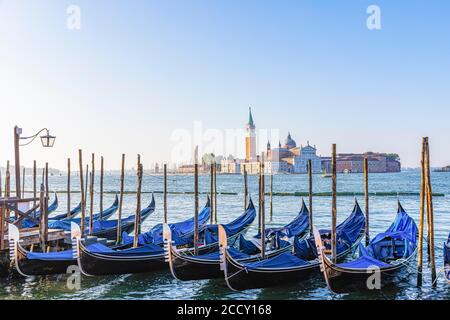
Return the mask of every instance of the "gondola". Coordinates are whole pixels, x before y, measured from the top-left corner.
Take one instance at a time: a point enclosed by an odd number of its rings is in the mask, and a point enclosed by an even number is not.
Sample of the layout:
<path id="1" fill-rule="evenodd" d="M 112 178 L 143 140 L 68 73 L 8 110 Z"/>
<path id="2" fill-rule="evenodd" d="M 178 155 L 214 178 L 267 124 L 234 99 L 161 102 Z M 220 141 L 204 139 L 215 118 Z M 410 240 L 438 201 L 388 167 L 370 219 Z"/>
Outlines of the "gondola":
<path id="1" fill-rule="evenodd" d="M 163 247 L 165 241 L 168 237 L 169 230 L 173 233 L 177 234 L 177 241 L 183 246 L 192 241 L 194 226 L 191 218 L 185 221 L 168 225 L 166 224 L 159 224 L 146 233 L 146 237 L 139 237 L 139 246 L 135 248 L 131 247 L 124 249 L 113 249 L 99 244 L 94 247 L 86 247 L 79 238 L 77 242 L 77 253 L 78 265 L 82 273 L 89 276 L 102 275 L 120 274 L 141 273 L 164 269 L 168 266 L 165 260 L 165 253 Z M 206 222 L 210 216 L 210 203 L 209 198 L 207 204 L 199 214 L 199 222 L 200 226 Z M 161 243 L 159 239 L 160 234 L 162 238 Z M 128 240 L 124 239 L 126 245 Z"/>
<path id="2" fill-rule="evenodd" d="M 77 214 L 81 212 L 81 201 L 77 206 L 72 209 L 71 209 L 69 213 L 65 213 L 54 215 L 56 216 L 49 217 L 49 220 L 62 220 L 75 217 Z M 37 226 L 34 222 L 29 219 L 25 219 L 21 226 L 24 228 L 29 228 Z"/>
<path id="3" fill-rule="evenodd" d="M 327 255 L 321 254 L 321 263 L 324 276 L 328 286 L 331 291 L 337 293 L 343 293 L 362 290 L 369 290 L 380 289 L 399 280 L 402 271 L 407 271 L 409 265 L 414 261 L 417 249 L 418 229 L 413 219 L 408 215 L 398 201 L 398 209 L 396 217 L 391 226 L 384 232 L 379 234 L 371 240 L 367 248 L 360 243 L 359 250 L 359 258 L 349 262 L 334 264 Z"/>
<path id="4" fill-rule="evenodd" d="M 14 226 L 10 227 L 9 231 L 10 237 L 10 255 L 13 262 L 18 273 L 24 276 L 60 274 L 66 273 L 68 267 L 72 265 L 77 265 L 76 240 L 80 238 L 81 232 L 79 225 L 75 222 L 71 222 L 72 249 L 56 252 L 50 252 L 46 253 L 38 252 L 31 252 L 22 247 L 19 242 L 19 230 Z M 103 223 L 108 222 L 106 230 L 109 232 L 117 232 L 117 220 L 111 220 L 109 221 L 98 221 L 94 222 L 94 231 L 93 236 L 98 235 L 104 226 Z M 141 211 L 141 221 L 143 221 L 155 210 L 155 201 L 153 197 L 149 206 Z M 127 230 L 134 228 L 134 215 L 122 220 L 122 228 L 127 227 Z M 87 246 L 88 249 L 94 250 L 98 247 L 109 247 L 95 243 Z"/>
<path id="5" fill-rule="evenodd" d="M 55 196 L 54 200 L 51 205 L 48 206 L 48 214 L 52 213 L 57 209 L 59 204 L 57 195 L 55 192 Z M 30 228 L 35 227 L 37 226 L 35 222 L 29 219 L 24 219 L 22 222 L 22 228 Z M 35 217 L 38 221 L 41 213 L 40 210 L 36 210 L 34 214 L 33 212 L 33 217 Z"/>
<path id="6" fill-rule="evenodd" d="M 48 226 L 49 224 L 49 228 L 56 229 L 62 229 L 66 231 L 71 231 L 71 223 L 73 222 L 77 224 L 81 224 L 81 218 L 72 218 L 70 219 L 65 219 L 59 220 L 49 219 Z M 106 220 L 110 218 L 117 210 L 119 205 L 117 194 L 113 203 L 110 207 L 109 207 L 100 213 L 93 214 L 92 218 L 94 222 L 100 220 Z M 86 226 L 89 222 L 90 217 L 86 215 L 85 221 Z"/>
<path id="7" fill-rule="evenodd" d="M 238 261 L 228 246 L 225 229 L 220 228 L 219 233 L 222 232 L 220 239 L 220 268 L 223 270 L 226 282 L 229 288 L 233 290 L 244 290 L 254 288 L 259 288 L 270 287 L 285 284 L 292 284 L 310 277 L 315 274 L 320 274 L 319 268 L 320 264 L 315 245 L 314 237 L 309 237 L 305 239 L 296 238 L 294 242 L 293 251 L 282 253 L 273 257 L 264 259 L 260 261 L 246 263 Z M 354 250 L 364 236 L 365 222 L 365 217 L 356 199 L 353 211 L 347 219 L 337 226 L 337 255 L 339 259 L 342 259 Z M 321 230 L 320 233 L 322 239 L 326 240 L 327 247 L 330 248 L 330 242 L 331 234 L 330 230 Z"/>
<path id="8" fill-rule="evenodd" d="M 183 246 L 187 247 L 193 245 L 194 223 L 194 217 L 193 217 L 184 221 L 175 223 L 170 223 L 169 226 L 172 231 L 172 237 L 176 242 L 177 246 Z M 138 244 L 141 245 L 152 244 L 160 246 L 164 245 L 163 228 L 163 224 L 161 223 L 153 227 L 148 231 L 138 235 Z M 204 228 L 210 217 L 210 199 L 208 195 L 206 206 L 198 213 L 198 219 L 199 231 Z M 134 236 L 127 235 L 130 232 L 122 231 L 122 240 L 123 244 L 132 244 L 134 240 Z"/>
<path id="9" fill-rule="evenodd" d="M 215 224 L 214 251 L 208 250 L 201 246 L 197 255 L 194 255 L 193 250 L 178 250 L 172 246 L 166 246 L 171 273 L 177 279 L 185 281 L 192 280 L 220 278 L 223 274 L 220 269 L 220 259 L 218 249 L 218 226 Z M 272 239 L 280 241 L 280 237 L 287 239 L 297 236 L 302 237 L 309 233 L 309 212 L 304 202 L 302 200 L 302 207 L 295 219 L 285 226 L 280 228 L 271 228 L 266 230 L 266 239 Z M 257 214 L 251 199 L 247 210 L 243 215 L 227 225 L 222 225 L 226 232 L 228 244 L 232 247 L 238 238 L 245 230 Z M 238 262 L 248 262 L 260 260 L 260 253 L 248 254 L 235 248 L 230 249 L 230 251 Z M 286 246 L 277 246 L 273 242 L 267 253 L 268 257 L 274 256 L 290 249 Z M 245 217 L 250 214 L 254 215 L 251 220 Z M 247 219 L 248 223 L 246 226 L 241 223 Z"/>
<path id="10" fill-rule="evenodd" d="M 445 277 L 449 285 L 450 283 L 450 234 L 446 243 L 444 243 L 444 269 Z"/>
<path id="11" fill-rule="evenodd" d="M 79 204 L 75 207 L 72 209 L 71 209 L 69 213 L 64 213 L 49 217 L 49 219 L 54 220 L 60 220 L 64 219 L 73 218 L 81 212 L 81 202 L 79 202 Z"/>

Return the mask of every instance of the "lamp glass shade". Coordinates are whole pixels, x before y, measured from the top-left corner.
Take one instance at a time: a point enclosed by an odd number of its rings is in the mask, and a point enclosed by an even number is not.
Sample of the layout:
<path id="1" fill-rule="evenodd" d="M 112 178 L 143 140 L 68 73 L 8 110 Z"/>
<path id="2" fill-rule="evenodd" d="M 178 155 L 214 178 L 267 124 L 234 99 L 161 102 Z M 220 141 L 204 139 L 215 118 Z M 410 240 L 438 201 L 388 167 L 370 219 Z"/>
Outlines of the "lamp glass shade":
<path id="1" fill-rule="evenodd" d="M 43 147 L 53 147 L 54 143 L 54 142 L 56 138 L 55 136 L 52 136 L 48 134 L 47 134 L 40 137 L 42 144 Z"/>

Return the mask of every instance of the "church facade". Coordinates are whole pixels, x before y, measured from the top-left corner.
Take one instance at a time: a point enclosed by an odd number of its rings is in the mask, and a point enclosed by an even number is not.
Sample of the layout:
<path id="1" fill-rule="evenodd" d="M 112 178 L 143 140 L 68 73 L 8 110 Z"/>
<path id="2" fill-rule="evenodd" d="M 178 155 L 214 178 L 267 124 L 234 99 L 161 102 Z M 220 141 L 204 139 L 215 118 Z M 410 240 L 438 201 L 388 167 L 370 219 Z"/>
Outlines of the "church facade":
<path id="1" fill-rule="evenodd" d="M 289 131 L 288 134 L 282 145 L 279 141 L 277 147 L 272 148 L 269 140 L 267 143 L 267 147 L 264 153 L 264 169 L 266 173 L 282 174 L 285 173 L 308 173 L 308 160 L 312 160 L 312 169 L 313 173 L 320 173 L 322 168 L 321 163 L 321 158 L 316 153 L 316 148 L 309 145 L 298 147 L 291 135 Z M 246 159 L 233 159 L 229 158 L 222 160 L 221 167 L 221 173 L 234 174 L 242 173 L 245 171 L 249 174 L 258 174 L 260 169 L 259 163 L 260 157 L 257 152 L 256 144 L 257 140 L 256 133 L 256 127 L 254 122 L 252 113 L 249 107 L 249 117 L 246 126 L 245 149 Z"/>

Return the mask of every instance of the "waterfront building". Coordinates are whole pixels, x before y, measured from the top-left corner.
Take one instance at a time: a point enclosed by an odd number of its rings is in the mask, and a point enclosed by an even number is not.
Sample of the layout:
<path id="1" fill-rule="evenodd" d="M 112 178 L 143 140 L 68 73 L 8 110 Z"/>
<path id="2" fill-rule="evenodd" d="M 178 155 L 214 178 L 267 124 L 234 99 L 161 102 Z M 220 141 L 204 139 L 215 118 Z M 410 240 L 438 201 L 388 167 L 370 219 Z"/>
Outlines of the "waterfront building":
<path id="1" fill-rule="evenodd" d="M 308 141 L 306 147 L 300 146 L 299 154 L 294 156 L 293 161 L 293 169 L 294 173 L 308 173 L 308 165 L 310 159 L 311 161 L 312 173 L 320 173 L 322 170 L 322 164 L 321 157 L 317 156 L 317 151 L 316 147 L 310 146 Z"/>
<path id="2" fill-rule="evenodd" d="M 397 155 L 390 155 L 383 153 L 368 152 L 363 154 L 344 153 L 336 155 L 336 169 L 338 173 L 360 173 L 364 172 L 364 159 L 368 157 L 368 165 L 369 173 L 401 172 L 401 164 Z M 331 157 L 324 157 L 322 160 L 322 170 L 331 173 Z"/>

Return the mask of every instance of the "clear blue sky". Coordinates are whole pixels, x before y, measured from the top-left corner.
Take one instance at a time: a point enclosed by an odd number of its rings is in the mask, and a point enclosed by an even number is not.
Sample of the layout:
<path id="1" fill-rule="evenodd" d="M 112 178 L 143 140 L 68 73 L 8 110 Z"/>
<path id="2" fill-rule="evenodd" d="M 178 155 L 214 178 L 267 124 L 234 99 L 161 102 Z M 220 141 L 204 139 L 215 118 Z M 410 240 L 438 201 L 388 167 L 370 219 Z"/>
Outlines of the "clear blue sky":
<path id="1" fill-rule="evenodd" d="M 0 166 L 12 157 L 12 129 L 15 124 L 23 127 L 26 135 L 46 125 L 58 137 L 54 149 L 43 150 L 37 143 L 22 149 L 22 164 L 30 166 L 33 159 L 49 162 L 52 167 L 64 168 L 67 156 L 76 159 L 77 148 L 82 148 L 87 156 L 94 151 L 105 156 L 107 168 L 118 168 L 121 152 L 133 158 L 140 152 L 145 164 L 170 160 L 173 147 L 172 133 L 179 128 L 192 130 L 194 121 L 202 121 L 204 128 L 224 130 L 243 127 L 247 119 L 248 106 L 252 107 L 257 128 L 277 128 L 284 137 L 289 129 L 299 145 L 308 141 L 317 145 L 319 154 L 328 154 L 332 143 L 337 143 L 338 152 L 382 151 L 399 153 L 404 166 L 419 166 L 421 136 L 429 135 L 433 166 L 450 164 L 449 131 L 450 107 L 450 40 L 450 1 L 364 1 L 308 1 L 212 0 L 108 1 L 104 0 L 34 1 L 0 0 L 0 105 L 2 116 L 0 147 Z M 382 30 L 372 32 L 366 28 L 366 9 L 371 3 L 381 7 Z M 71 4 L 79 5 L 81 12 L 81 30 L 68 30 L 66 7 Z"/>

